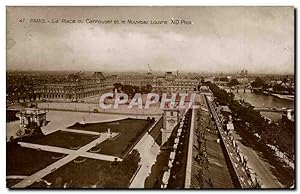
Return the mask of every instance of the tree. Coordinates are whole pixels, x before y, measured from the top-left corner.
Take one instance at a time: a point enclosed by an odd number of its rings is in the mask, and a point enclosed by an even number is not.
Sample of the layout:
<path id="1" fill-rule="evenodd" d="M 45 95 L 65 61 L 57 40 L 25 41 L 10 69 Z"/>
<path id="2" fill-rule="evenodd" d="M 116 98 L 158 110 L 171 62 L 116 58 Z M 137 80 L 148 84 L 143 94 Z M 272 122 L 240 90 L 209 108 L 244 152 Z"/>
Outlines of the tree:
<path id="1" fill-rule="evenodd" d="M 255 88 L 263 87 L 265 84 L 263 80 L 259 77 L 256 77 L 254 82 L 251 83 L 251 86 Z"/>
<path id="2" fill-rule="evenodd" d="M 116 88 L 118 92 L 120 92 L 119 89 L 122 88 L 123 85 L 120 83 L 115 83 L 114 85 L 113 92 Z"/>
<path id="3" fill-rule="evenodd" d="M 203 76 L 201 78 L 201 84 L 204 84 L 205 80 Z M 215 78 L 214 77 L 214 79 L 215 79 Z"/>
<path id="4" fill-rule="evenodd" d="M 24 133 L 20 128 L 16 133 L 17 136 L 20 137 L 24 135 Z"/>
<path id="5" fill-rule="evenodd" d="M 151 93 L 153 88 L 152 85 L 148 84 L 147 83 L 146 88 L 147 93 Z"/>
<path id="6" fill-rule="evenodd" d="M 284 77 L 282 81 L 284 84 L 288 83 L 289 80 L 287 76 L 285 77 Z"/>
<path id="7" fill-rule="evenodd" d="M 147 93 L 146 88 L 146 86 L 141 86 L 141 93 L 144 93 L 142 94 Z"/>
<path id="8" fill-rule="evenodd" d="M 232 87 L 233 86 L 239 85 L 240 84 L 238 80 L 234 78 L 233 80 L 232 78 L 228 84 L 228 86 Z"/>
<path id="9" fill-rule="evenodd" d="M 33 130 L 32 135 L 43 135 L 42 131 L 40 127 L 35 127 Z"/>
<path id="10" fill-rule="evenodd" d="M 283 86 L 279 84 L 275 84 L 273 87 L 273 89 L 276 93 L 276 91 L 281 91 L 279 92 L 283 91 L 286 91 L 286 88 Z"/>
<path id="11" fill-rule="evenodd" d="M 212 80 L 215 81 L 219 81 L 219 79 L 220 78 L 216 77 Z"/>
<path id="12" fill-rule="evenodd" d="M 229 79 L 226 77 L 222 77 L 221 76 L 220 81 L 225 82 L 229 82 Z"/>
<path id="13" fill-rule="evenodd" d="M 62 188 L 63 184 L 63 180 L 60 176 L 56 178 L 55 182 L 52 187 L 55 188 Z"/>
<path id="14" fill-rule="evenodd" d="M 135 94 L 135 90 L 133 86 L 129 85 L 123 85 L 122 87 L 122 91 L 128 95 L 128 96 L 133 97 Z"/>

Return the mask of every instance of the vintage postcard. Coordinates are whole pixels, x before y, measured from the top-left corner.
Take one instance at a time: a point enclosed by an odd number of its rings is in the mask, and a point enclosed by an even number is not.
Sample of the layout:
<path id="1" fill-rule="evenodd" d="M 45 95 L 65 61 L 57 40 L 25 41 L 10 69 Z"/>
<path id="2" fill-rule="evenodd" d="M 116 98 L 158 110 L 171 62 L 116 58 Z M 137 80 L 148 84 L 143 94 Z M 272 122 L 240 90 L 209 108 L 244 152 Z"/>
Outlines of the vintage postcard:
<path id="1" fill-rule="evenodd" d="M 6 11 L 7 26 L 6 37 L 6 74 L 7 78 L 6 93 L 6 186 L 11 189 L 24 188 L 66 189 L 75 188 L 135 189 L 140 188 L 151 189 L 295 189 L 295 183 L 295 33 L 295 7 L 272 6 L 268 7 L 250 6 L 246 7 L 156 6 L 131 7 L 121 6 L 93 6 L 85 7 L 59 6 L 7 6 Z"/>

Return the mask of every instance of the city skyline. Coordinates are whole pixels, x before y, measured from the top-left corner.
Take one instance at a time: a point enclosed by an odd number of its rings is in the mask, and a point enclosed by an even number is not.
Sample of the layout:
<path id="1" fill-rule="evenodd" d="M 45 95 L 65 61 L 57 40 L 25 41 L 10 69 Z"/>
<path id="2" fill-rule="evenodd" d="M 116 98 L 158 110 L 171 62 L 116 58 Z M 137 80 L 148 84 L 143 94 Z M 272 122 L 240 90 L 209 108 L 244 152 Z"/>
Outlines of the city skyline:
<path id="1" fill-rule="evenodd" d="M 55 72 L 63 72 L 70 73 L 79 72 L 86 73 L 101 72 L 109 74 L 125 74 L 129 73 L 138 74 L 146 74 L 150 72 L 153 74 L 163 74 L 166 72 L 171 72 L 176 75 L 177 70 L 163 69 L 155 71 L 150 71 L 145 68 L 146 69 L 140 70 L 134 70 L 130 71 L 122 70 L 115 70 L 95 69 L 91 69 L 87 70 L 81 69 L 77 69 L 71 70 L 73 69 L 65 70 L 61 70 L 57 69 L 53 70 L 30 70 L 26 69 L 22 70 L 18 69 L 7 69 L 7 72 L 50 72 L 48 73 Z M 179 73 L 189 74 L 193 74 L 214 75 L 235 75 L 240 73 L 242 69 L 236 69 L 238 70 L 226 71 L 188 71 L 182 70 L 184 71 L 179 71 Z M 294 76 L 294 68 L 292 72 L 262 72 L 260 71 L 256 72 L 252 72 L 248 71 L 248 74 L 251 75 L 290 75 Z"/>
<path id="2" fill-rule="evenodd" d="M 113 71 L 117 72 L 132 71 L 148 71 L 147 63 L 154 72 L 159 71 L 214 72 L 234 73 L 244 68 L 253 73 L 294 73 L 294 7 L 288 7 L 92 7 L 74 7 L 66 9 L 55 7 L 8 7 L 7 14 L 7 70 L 31 70 L 52 71 L 59 70 L 82 71 Z M 138 21 L 152 20 L 157 21 L 165 20 L 169 23 L 165 25 L 159 24 L 148 25 L 142 24 L 124 24 L 120 25 L 106 24 L 50 24 L 18 23 L 21 18 L 44 18 L 48 20 L 56 18 L 91 19 L 118 19 Z M 191 21 L 193 24 L 177 25 L 170 24 L 170 18 Z"/>

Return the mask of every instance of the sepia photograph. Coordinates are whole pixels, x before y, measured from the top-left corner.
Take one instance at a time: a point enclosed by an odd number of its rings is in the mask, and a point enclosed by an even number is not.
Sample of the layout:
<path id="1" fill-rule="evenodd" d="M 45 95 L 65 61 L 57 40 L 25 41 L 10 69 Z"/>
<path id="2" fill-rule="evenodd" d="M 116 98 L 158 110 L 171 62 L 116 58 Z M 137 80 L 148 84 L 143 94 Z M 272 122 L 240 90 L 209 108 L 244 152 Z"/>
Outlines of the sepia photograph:
<path id="1" fill-rule="evenodd" d="M 292 6 L 6 6 L 6 188 L 13 189 L 155 189 L 161 190 L 178 189 L 196 190 L 233 189 L 276 189 L 295 190 L 296 184 L 295 81 L 295 40 L 295 21 L 296 9 Z"/>

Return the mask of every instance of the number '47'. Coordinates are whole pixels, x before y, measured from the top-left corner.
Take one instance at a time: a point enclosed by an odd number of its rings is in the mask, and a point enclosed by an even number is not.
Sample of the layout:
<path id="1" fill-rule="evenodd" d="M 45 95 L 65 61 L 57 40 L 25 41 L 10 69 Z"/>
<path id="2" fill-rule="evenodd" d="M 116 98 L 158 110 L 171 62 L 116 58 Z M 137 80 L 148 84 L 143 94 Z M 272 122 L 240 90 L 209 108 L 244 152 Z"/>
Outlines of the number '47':
<path id="1" fill-rule="evenodd" d="M 24 23 L 25 21 L 24 17 L 23 19 L 21 19 L 20 18 L 19 23 Z"/>

